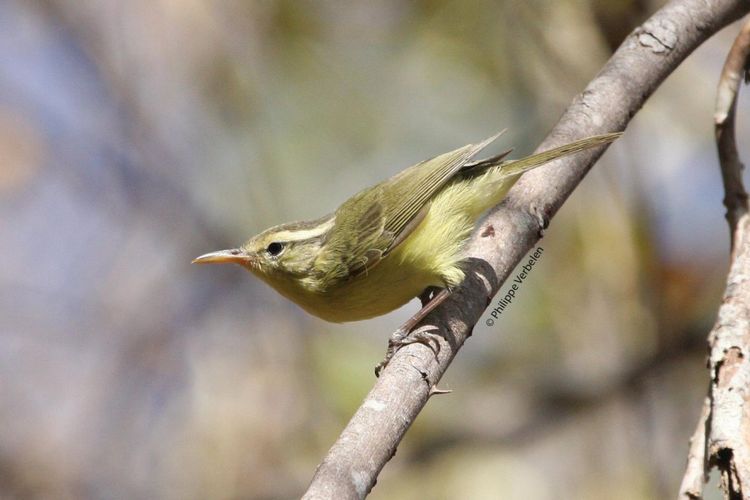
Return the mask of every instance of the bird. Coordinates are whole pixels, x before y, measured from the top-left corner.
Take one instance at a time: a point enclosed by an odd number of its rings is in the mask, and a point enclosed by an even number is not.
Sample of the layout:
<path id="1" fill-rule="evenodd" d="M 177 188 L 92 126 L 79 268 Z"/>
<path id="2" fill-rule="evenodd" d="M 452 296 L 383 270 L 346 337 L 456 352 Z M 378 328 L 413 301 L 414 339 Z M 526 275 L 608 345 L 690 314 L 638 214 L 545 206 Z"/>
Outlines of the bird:
<path id="1" fill-rule="evenodd" d="M 465 277 L 463 250 L 479 218 L 490 208 L 498 204 L 524 172 L 563 156 L 610 143 L 620 136 L 619 132 L 592 136 L 516 160 L 506 160 L 512 149 L 479 161 L 472 159 L 501 135 L 503 131 L 483 141 L 467 145 L 413 165 L 385 180 L 354 194 L 332 213 L 313 220 L 286 223 L 274 226 L 252 237 L 236 248 L 207 253 L 194 259 L 192 263 L 205 264 L 228 263 L 239 264 L 310 314 L 334 323 L 357 321 L 383 315 L 400 307 L 419 295 L 423 307 L 390 337 L 386 358 L 376 369 L 377 375 L 398 348 L 407 343 L 418 342 L 426 343 L 425 331 L 410 332 L 429 312 L 446 299 Z"/>

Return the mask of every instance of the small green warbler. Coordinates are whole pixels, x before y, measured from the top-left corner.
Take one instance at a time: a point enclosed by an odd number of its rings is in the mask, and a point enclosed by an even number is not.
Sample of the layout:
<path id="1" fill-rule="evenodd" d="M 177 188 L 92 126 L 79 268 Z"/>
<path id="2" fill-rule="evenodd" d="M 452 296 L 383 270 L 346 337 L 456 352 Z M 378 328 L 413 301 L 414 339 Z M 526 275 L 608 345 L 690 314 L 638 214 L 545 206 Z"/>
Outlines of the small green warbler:
<path id="1" fill-rule="evenodd" d="M 511 150 L 482 161 L 472 162 L 474 156 L 497 138 L 499 134 L 477 144 L 471 144 L 414 165 L 378 184 L 360 191 L 345 202 L 333 213 L 312 221 L 293 222 L 275 226 L 251 238 L 239 248 L 208 253 L 195 259 L 194 263 L 236 263 L 244 267 L 311 314 L 333 323 L 361 320 L 391 312 L 433 286 L 444 289 L 430 300 L 423 299 L 423 308 L 394 334 L 389 345 L 389 357 L 399 345 L 403 345 L 407 334 L 430 311 L 449 295 L 449 291 L 463 280 L 463 248 L 479 217 L 490 208 L 499 203 L 523 172 L 563 156 L 614 141 L 620 132 L 591 137 L 517 160 L 504 160 Z"/>

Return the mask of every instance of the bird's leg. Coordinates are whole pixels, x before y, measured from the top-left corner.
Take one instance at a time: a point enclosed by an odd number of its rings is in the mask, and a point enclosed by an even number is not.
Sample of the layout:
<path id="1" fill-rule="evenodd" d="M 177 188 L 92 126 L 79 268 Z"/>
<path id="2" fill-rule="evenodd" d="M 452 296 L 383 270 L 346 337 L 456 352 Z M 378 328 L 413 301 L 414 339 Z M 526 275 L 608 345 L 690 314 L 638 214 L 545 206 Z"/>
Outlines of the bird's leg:
<path id="1" fill-rule="evenodd" d="M 385 358 L 376 366 L 375 371 L 377 377 L 400 347 L 414 343 L 421 343 L 432 349 L 436 356 L 439 352 L 440 346 L 430 331 L 436 329 L 434 326 L 426 325 L 413 331 L 411 330 L 419 323 L 433 310 L 450 296 L 451 292 L 447 289 L 443 289 L 429 299 L 430 294 L 435 291 L 436 287 L 428 287 L 419 297 L 423 304 L 422 308 L 410 318 L 397 330 L 392 334 L 389 340 Z"/>
<path id="2" fill-rule="evenodd" d="M 418 297 L 423 307 L 425 307 L 442 289 L 438 287 L 432 286 L 428 286 Z"/>

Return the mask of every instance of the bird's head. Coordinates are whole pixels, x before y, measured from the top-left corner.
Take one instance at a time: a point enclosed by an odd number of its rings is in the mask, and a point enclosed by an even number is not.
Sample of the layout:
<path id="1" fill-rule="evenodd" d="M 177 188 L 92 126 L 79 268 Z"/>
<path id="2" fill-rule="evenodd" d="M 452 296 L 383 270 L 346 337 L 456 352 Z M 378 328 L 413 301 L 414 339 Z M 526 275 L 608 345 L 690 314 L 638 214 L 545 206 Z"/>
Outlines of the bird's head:
<path id="1" fill-rule="evenodd" d="M 315 261 L 334 223 L 333 215 L 313 221 L 294 222 L 272 227 L 251 238 L 244 244 L 238 248 L 218 251 L 205 254 L 193 260 L 193 263 L 207 264 L 224 263 L 234 263 L 242 266 L 275 287 L 281 282 L 300 281 L 312 274 Z"/>

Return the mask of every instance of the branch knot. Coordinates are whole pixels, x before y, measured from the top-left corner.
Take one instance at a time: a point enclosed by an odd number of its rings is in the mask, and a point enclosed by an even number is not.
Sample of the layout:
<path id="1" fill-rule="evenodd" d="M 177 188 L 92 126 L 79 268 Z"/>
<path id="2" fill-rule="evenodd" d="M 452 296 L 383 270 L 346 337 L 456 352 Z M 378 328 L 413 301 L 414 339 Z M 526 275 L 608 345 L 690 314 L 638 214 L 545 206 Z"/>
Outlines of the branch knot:
<path id="1" fill-rule="evenodd" d="M 670 52 L 677 45 L 678 39 L 677 29 L 674 23 L 667 19 L 661 19 L 655 22 L 646 22 L 643 26 L 636 29 L 634 33 L 638 41 L 642 46 L 650 48 L 652 52 L 657 54 Z"/>

